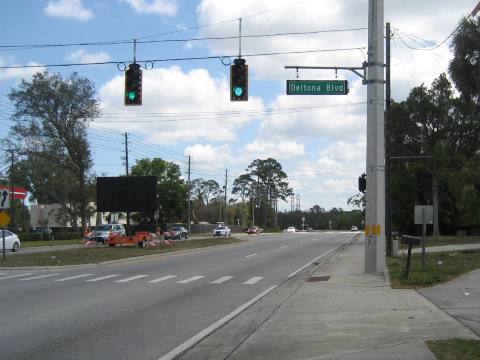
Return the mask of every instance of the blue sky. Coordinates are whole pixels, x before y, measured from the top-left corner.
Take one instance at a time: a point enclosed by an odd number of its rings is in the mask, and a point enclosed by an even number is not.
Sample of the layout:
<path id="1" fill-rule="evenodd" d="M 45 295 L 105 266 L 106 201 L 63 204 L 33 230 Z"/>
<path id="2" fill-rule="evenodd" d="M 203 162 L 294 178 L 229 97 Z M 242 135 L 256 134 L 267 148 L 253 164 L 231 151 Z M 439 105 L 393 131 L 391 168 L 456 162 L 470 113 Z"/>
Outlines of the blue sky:
<path id="1" fill-rule="evenodd" d="M 143 70 L 143 106 L 124 108 L 123 103 L 123 74 L 115 64 L 47 68 L 67 76 L 74 71 L 94 81 L 103 110 L 102 116 L 91 124 L 89 135 L 93 151 L 96 174 L 113 176 L 124 173 L 123 133 L 128 131 L 130 141 L 129 164 L 142 157 L 158 157 L 178 163 L 185 174 L 187 155 L 192 155 L 192 176 L 224 182 L 225 169 L 229 169 L 229 186 L 254 159 L 272 157 L 281 162 L 295 192 L 301 196 L 301 206 L 303 210 L 317 204 L 328 209 L 334 206 L 349 209 L 346 200 L 357 192 L 357 178 L 365 169 L 366 89 L 355 74 L 340 71 L 337 78 L 349 80 L 351 90 L 348 96 L 285 96 L 285 80 L 297 78 L 295 71 L 283 69 L 285 65 L 336 66 L 360 66 L 365 59 L 367 42 L 367 0 L 247 0 L 243 1 L 221 0 L 19 0 L 2 3 L 0 45 L 70 44 L 130 40 L 158 42 L 137 44 L 137 61 L 229 55 L 238 54 L 238 39 L 174 41 L 164 41 L 238 36 L 238 18 L 242 18 L 242 35 L 251 35 L 308 32 L 319 32 L 314 34 L 250 37 L 242 40 L 242 54 L 322 50 L 330 51 L 285 55 L 249 57 L 249 103 L 230 103 L 228 90 L 229 67 L 223 65 L 220 59 L 155 62 L 152 70 Z M 411 87 L 424 83 L 428 85 L 442 72 L 446 72 L 451 53 L 448 43 L 433 50 L 426 50 L 447 37 L 456 26 L 461 17 L 470 13 L 477 0 L 435 1 L 390 0 L 385 2 L 385 21 L 391 22 L 395 34 L 392 41 L 392 95 L 395 100 L 403 100 Z M 47 47 L 22 49 L 0 48 L 0 66 L 106 62 L 129 63 L 133 58 L 133 46 L 129 44 L 112 45 Z M 0 69 L 0 136 L 6 136 L 11 122 L 7 119 L 13 107 L 6 95 L 23 78 L 28 80 L 37 69 Z M 334 71 L 299 71 L 300 79 L 335 79 Z M 283 203 L 278 206 L 289 210 L 291 203 Z"/>

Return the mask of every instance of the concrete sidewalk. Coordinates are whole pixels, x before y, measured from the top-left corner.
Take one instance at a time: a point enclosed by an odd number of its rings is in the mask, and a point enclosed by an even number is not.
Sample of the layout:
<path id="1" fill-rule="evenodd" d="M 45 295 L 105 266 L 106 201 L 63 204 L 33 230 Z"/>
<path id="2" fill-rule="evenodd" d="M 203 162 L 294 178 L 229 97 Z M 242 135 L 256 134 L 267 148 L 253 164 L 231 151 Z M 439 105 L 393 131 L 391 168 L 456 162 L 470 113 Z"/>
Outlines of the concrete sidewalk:
<path id="1" fill-rule="evenodd" d="M 476 335 L 456 320 L 433 304 L 415 290 L 405 289 L 391 289 L 383 275 L 364 274 L 364 237 L 358 235 L 358 239 L 317 268 L 312 274 L 302 275 L 291 283 L 287 282 L 246 311 L 207 338 L 181 357 L 183 359 L 299 359 L 363 360 L 388 359 L 436 359 L 425 344 L 425 340 L 458 338 L 477 339 Z M 318 277 L 322 281 L 307 282 L 310 276 Z M 278 300 L 277 304 L 270 303 L 274 297 Z"/>
<path id="2" fill-rule="evenodd" d="M 479 250 L 480 248 L 480 243 L 474 243 L 470 244 L 447 245 L 428 247 L 426 247 L 426 253 L 439 252 L 452 252 L 456 251 L 475 250 Z M 399 252 L 400 255 L 407 255 L 408 251 L 408 249 L 400 249 Z M 420 248 L 413 248 L 411 253 L 421 253 L 422 249 Z"/>

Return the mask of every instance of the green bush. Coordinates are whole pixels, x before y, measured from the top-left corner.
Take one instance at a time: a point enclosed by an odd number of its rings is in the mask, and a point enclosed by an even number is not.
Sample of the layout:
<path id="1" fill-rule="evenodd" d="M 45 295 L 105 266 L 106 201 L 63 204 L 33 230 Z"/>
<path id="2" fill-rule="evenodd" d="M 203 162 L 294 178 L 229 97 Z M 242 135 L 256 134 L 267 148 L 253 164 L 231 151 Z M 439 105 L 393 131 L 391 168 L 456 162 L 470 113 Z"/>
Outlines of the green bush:
<path id="1" fill-rule="evenodd" d="M 42 233 L 19 233 L 18 236 L 21 242 L 26 241 L 42 241 L 43 239 Z"/>
<path id="2" fill-rule="evenodd" d="M 64 240 L 81 239 L 82 237 L 80 232 L 59 232 L 53 234 L 53 238 L 56 240 Z"/>

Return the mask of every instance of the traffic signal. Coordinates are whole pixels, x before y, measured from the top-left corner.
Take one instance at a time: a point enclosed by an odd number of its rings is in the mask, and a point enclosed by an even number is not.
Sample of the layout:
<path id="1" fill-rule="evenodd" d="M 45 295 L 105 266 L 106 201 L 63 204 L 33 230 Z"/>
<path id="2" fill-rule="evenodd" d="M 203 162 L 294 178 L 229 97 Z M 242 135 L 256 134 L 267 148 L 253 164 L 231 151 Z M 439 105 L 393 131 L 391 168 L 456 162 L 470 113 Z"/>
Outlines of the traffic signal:
<path id="1" fill-rule="evenodd" d="M 125 86 L 124 103 L 126 106 L 135 105 L 142 105 L 142 71 L 139 64 L 134 63 L 130 64 L 127 70 L 125 70 Z"/>
<path id="2" fill-rule="evenodd" d="M 234 60 L 234 64 L 230 68 L 230 101 L 248 101 L 248 66 L 245 62 L 245 59 L 238 58 Z"/>
<path id="3" fill-rule="evenodd" d="M 365 193 L 366 191 L 366 174 L 361 174 L 363 175 L 358 178 L 358 184 L 359 192 Z"/>

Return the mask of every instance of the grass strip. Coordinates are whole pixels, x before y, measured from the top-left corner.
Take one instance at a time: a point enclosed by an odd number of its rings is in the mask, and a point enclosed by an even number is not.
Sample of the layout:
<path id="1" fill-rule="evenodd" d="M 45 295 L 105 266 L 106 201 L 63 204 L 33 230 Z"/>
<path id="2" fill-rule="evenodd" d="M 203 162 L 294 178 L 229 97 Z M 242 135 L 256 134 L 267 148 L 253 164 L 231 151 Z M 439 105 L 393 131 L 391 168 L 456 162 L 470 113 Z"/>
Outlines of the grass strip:
<path id="1" fill-rule="evenodd" d="M 426 341 L 427 345 L 434 354 L 438 360 L 480 360 L 480 340 L 450 339 L 450 340 Z"/>
<path id="2" fill-rule="evenodd" d="M 140 248 L 132 246 L 128 246 L 111 248 L 102 246 L 97 247 L 59 250 L 38 253 L 26 254 L 16 254 L 8 257 L 5 262 L 0 261 L 0 266 L 5 267 L 53 266 L 77 265 L 103 262 L 147 255 L 166 253 L 184 250 L 201 248 L 242 242 L 242 240 L 232 237 L 226 238 L 215 238 L 199 240 L 176 241 L 174 247 L 158 247 Z"/>
<path id="3" fill-rule="evenodd" d="M 435 237 L 429 236 L 431 237 L 426 237 L 426 247 L 430 247 L 448 245 L 471 244 L 476 243 L 480 243 L 480 236 L 467 236 L 463 237 L 447 236 L 441 236 Z M 402 249 L 407 249 L 409 245 L 401 244 L 400 243 L 399 248 Z M 421 244 L 417 246 L 412 246 L 412 248 L 421 248 Z"/>
<path id="4" fill-rule="evenodd" d="M 24 248 L 38 247 L 49 246 L 65 245 L 76 244 L 82 244 L 83 240 L 81 239 L 74 239 L 70 240 L 60 240 L 38 241 L 24 241 L 21 243 L 21 247 Z"/>
<path id="5" fill-rule="evenodd" d="M 391 285 L 394 288 L 417 288 L 433 286 L 437 284 L 445 282 L 476 269 L 480 267 L 480 251 L 464 251 L 460 252 L 450 252 L 426 253 L 426 265 L 422 268 L 421 261 L 421 254 L 412 254 L 409 275 L 407 279 L 405 275 L 406 262 L 407 256 L 402 256 L 398 258 L 387 258 L 387 263 L 390 275 Z"/>

